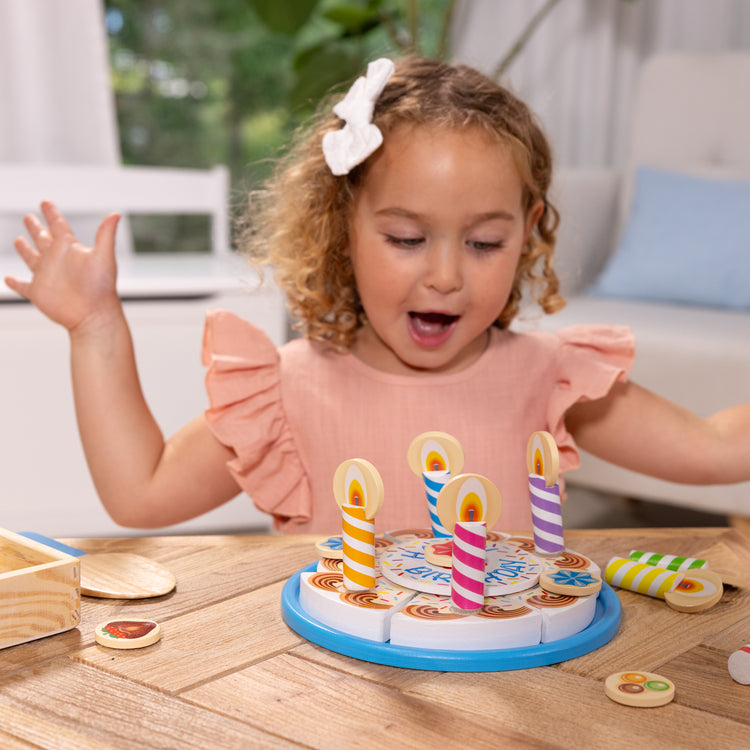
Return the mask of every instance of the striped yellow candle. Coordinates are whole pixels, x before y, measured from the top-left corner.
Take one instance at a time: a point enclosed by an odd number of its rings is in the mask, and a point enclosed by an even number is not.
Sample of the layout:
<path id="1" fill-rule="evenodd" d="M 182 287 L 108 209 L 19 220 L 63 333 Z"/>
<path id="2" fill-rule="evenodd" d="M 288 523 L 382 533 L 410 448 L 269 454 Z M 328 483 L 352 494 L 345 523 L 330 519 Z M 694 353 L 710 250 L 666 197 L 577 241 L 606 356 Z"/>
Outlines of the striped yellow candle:
<path id="1" fill-rule="evenodd" d="M 369 590 L 375 586 L 375 527 L 374 520 L 367 520 L 365 507 L 357 505 L 342 504 L 343 582 L 346 589 L 352 591 L 358 591 Z"/>
<path id="2" fill-rule="evenodd" d="M 605 570 L 605 580 L 611 585 L 664 600 L 666 593 L 673 591 L 683 579 L 685 574 L 637 562 L 623 558 L 613 557 L 607 564 Z"/>

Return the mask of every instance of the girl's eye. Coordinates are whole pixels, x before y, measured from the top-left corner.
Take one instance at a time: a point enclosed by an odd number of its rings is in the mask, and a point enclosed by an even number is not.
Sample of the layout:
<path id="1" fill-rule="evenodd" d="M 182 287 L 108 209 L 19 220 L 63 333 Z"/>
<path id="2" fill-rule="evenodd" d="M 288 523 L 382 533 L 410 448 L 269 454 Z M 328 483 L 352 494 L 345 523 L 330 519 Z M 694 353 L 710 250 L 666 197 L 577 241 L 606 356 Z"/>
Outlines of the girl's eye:
<path id="1" fill-rule="evenodd" d="M 480 252 L 484 252 L 501 249 L 504 245 L 503 241 L 498 240 L 489 242 L 487 241 L 468 241 L 469 246 L 475 250 Z"/>
<path id="2" fill-rule="evenodd" d="M 390 235 L 386 235 L 386 242 L 397 246 L 410 248 L 415 247 L 424 242 L 424 237 L 399 237 Z"/>

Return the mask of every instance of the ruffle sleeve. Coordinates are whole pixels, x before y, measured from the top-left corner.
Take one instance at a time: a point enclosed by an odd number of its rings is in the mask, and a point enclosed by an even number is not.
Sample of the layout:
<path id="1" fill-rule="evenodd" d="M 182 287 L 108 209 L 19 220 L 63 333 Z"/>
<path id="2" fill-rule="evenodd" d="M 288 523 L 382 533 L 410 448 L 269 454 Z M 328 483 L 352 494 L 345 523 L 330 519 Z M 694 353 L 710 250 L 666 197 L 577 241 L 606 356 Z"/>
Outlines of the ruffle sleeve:
<path id="1" fill-rule="evenodd" d="M 560 471 L 564 472 L 577 468 L 580 464 L 580 456 L 573 437 L 567 432 L 564 422 L 564 414 L 575 403 L 604 397 L 616 382 L 627 381 L 633 363 L 635 352 L 635 343 L 633 335 L 629 328 L 622 326 L 600 325 L 581 325 L 562 329 L 556 333 L 559 340 L 557 355 L 557 380 L 549 402 L 548 424 L 558 446 L 560 457 Z"/>
<path id="2" fill-rule="evenodd" d="M 273 515 L 275 528 L 289 530 L 296 524 L 310 520 L 312 513 L 312 491 L 287 420 L 282 400 L 279 353 L 265 332 L 231 312 L 220 310 L 208 311 L 205 325 L 202 352 L 203 364 L 208 367 L 205 378 L 210 405 L 205 414 L 209 427 L 220 442 L 233 450 L 236 455 L 227 465 L 233 477 L 261 511 Z"/>

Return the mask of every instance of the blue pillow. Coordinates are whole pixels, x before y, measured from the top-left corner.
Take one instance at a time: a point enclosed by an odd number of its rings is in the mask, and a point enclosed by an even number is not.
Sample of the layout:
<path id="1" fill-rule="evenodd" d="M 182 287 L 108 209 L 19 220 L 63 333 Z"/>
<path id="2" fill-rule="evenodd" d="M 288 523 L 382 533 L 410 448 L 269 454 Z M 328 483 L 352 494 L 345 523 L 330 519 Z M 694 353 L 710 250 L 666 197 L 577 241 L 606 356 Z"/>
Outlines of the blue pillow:
<path id="1" fill-rule="evenodd" d="M 641 166 L 637 172 L 631 213 L 619 247 L 590 291 L 595 296 L 634 298 L 655 301 L 746 309 L 750 309 L 750 181 L 708 179 Z"/>

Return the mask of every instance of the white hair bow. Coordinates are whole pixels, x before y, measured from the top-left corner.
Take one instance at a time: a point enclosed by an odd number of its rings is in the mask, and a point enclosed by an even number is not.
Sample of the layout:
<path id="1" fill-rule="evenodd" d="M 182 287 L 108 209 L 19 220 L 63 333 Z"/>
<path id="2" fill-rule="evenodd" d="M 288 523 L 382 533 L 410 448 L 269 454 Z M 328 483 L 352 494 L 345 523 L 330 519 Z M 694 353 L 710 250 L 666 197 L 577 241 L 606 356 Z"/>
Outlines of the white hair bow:
<path id="1" fill-rule="evenodd" d="M 343 129 L 326 133 L 321 141 L 326 162 L 334 175 L 343 175 L 348 173 L 352 168 L 361 163 L 381 145 L 383 137 L 379 128 L 371 122 L 375 104 L 395 68 L 394 63 L 385 57 L 369 63 L 366 76 L 360 77 L 356 80 L 342 100 L 333 107 L 333 112 L 345 122 Z"/>

